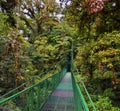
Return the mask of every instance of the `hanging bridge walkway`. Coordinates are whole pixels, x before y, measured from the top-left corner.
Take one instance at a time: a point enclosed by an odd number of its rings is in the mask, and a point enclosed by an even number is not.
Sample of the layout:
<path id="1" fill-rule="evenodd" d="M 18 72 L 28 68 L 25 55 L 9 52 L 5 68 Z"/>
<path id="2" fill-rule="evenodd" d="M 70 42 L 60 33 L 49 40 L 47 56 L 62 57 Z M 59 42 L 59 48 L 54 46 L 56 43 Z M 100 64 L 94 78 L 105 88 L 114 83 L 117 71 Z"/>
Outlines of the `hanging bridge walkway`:
<path id="1" fill-rule="evenodd" d="M 28 82 L 24 83 L 20 86 L 16 88 L 1 96 L 0 97 L 0 111 L 97 111 L 89 94 L 82 79 L 80 81 L 83 90 L 80 89 L 78 82 L 76 81 L 73 66 L 73 62 L 69 63 L 70 67 L 70 71 L 68 73 L 68 68 L 65 68 L 63 69 L 59 72 L 39 81 L 40 82 L 35 82 L 32 80 L 29 81 L 29 85 L 28 86 Z M 89 104 L 91 104 L 91 106 L 89 109 L 87 101 L 89 100 Z M 83 91 L 87 95 L 85 96 L 84 97 Z M 88 99 L 86 102 L 86 97 L 88 97 Z M 78 74 L 79 74 L 78 70 L 77 73 Z M 22 88 L 20 87 L 24 87 L 24 89 Z"/>
<path id="2" fill-rule="evenodd" d="M 74 111 L 74 103 L 73 99 L 74 101 L 73 93 L 72 82 L 71 77 L 71 73 L 66 73 L 66 75 L 65 75 L 60 83 L 50 97 L 47 102 L 44 106 L 42 110 L 43 111 Z"/>
<path id="3" fill-rule="evenodd" d="M 19 89 L 20 87 L 14 89 L 6 94 L 2 96 L 0 96 L 0 111 L 96 111 L 95 107 L 83 82 L 82 83 L 84 89 L 85 87 L 85 91 L 92 105 L 92 110 L 89 109 L 86 101 L 78 84 L 76 80 L 72 71 L 71 72 L 67 72 L 67 69 L 63 69 L 62 71 L 47 78 L 37 83 L 33 84 L 33 81 L 31 85 L 31 86 L 28 87 L 22 90 Z M 14 93 L 14 94 L 11 93 L 15 92 Z M 23 84 L 24 85 L 27 83 Z"/>

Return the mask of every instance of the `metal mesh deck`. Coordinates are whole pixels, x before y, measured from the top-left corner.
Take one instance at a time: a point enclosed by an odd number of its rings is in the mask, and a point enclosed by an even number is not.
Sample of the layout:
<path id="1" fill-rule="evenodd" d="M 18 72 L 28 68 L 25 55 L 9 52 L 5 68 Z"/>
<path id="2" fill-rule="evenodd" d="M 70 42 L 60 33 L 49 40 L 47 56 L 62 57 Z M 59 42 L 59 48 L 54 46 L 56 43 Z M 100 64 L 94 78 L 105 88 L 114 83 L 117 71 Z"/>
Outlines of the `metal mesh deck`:
<path id="1" fill-rule="evenodd" d="M 44 106 L 41 111 L 74 111 L 74 107 L 73 96 L 73 91 L 72 86 L 71 73 L 66 73 L 66 74 L 56 89 L 52 94 L 45 105 Z"/>

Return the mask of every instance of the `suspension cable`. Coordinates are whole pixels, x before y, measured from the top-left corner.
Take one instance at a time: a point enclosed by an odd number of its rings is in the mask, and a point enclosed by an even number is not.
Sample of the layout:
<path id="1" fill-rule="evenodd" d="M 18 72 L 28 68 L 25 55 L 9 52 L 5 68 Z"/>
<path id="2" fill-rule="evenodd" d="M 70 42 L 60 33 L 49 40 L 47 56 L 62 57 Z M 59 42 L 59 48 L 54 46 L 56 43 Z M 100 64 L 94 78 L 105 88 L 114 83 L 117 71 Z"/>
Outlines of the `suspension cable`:
<path id="1" fill-rule="evenodd" d="M 80 77 L 80 81 L 88 97 L 90 102 L 91 102 L 92 106 L 94 110 L 95 111 L 97 111 L 95 106 L 93 102 L 87 89 L 82 79 Z M 75 64 L 75 68 L 77 72 L 77 74 L 80 74 L 76 65 Z"/>
<path id="2" fill-rule="evenodd" d="M 5 95 L 0 96 L 0 100 L 1 99 L 8 95 L 21 88 L 27 84 L 28 83 L 32 82 L 33 80 L 41 75 L 46 74 L 51 71 L 51 69 L 46 72 L 44 72 L 38 75 L 34 76 L 32 76 L 32 78 L 28 80 L 19 86 L 11 90 L 4 94 Z M 57 64 L 58 66 L 59 64 L 60 63 L 64 60 L 66 59 L 64 58 L 63 58 L 55 64 L 54 68 L 56 68 Z M 52 67 L 52 69 L 53 69 L 53 68 Z"/>

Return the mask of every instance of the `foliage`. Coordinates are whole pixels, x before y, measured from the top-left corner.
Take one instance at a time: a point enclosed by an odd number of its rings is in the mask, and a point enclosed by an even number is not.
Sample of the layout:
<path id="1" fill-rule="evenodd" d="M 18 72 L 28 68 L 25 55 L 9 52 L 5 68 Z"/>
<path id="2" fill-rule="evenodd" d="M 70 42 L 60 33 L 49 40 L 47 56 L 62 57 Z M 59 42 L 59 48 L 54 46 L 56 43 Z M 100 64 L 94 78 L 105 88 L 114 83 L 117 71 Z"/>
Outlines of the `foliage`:
<path id="1" fill-rule="evenodd" d="M 76 64 L 77 64 L 83 68 L 86 67 L 84 68 L 88 67 L 87 69 L 89 70 L 90 65 L 94 66 L 94 69 L 92 69 L 92 72 L 96 71 L 95 72 L 95 74 L 100 74 L 96 72 L 98 69 L 98 71 L 102 71 L 102 73 L 106 72 L 107 71 L 110 73 L 109 71 L 112 71 L 113 75 L 118 72 L 120 71 L 116 69 L 114 70 L 117 64 L 119 67 L 119 62 L 120 58 L 119 57 L 120 51 L 119 46 L 120 46 L 119 42 L 120 40 L 120 36 L 119 32 L 113 32 L 108 34 L 105 33 L 104 35 L 102 34 L 97 41 L 92 40 L 90 43 L 85 43 L 87 44 L 83 46 L 85 47 L 78 47 L 78 52 L 76 58 Z M 113 77 L 111 74 L 111 78 Z"/>
<path id="2" fill-rule="evenodd" d="M 107 97 L 102 96 L 98 96 L 98 100 L 94 103 L 97 110 L 98 111 L 120 111 L 120 109 L 118 107 L 114 107 L 111 102 L 111 100 Z M 91 107 L 91 104 L 87 104 L 90 106 L 88 107 Z M 90 110 L 91 109 L 93 108 L 90 108 Z M 91 111 L 92 111 L 93 110 L 91 110 Z"/>
<path id="3" fill-rule="evenodd" d="M 62 33 L 62 29 L 59 29 L 59 31 L 54 27 L 50 33 L 49 35 L 44 35 L 46 36 L 40 35 L 42 36 L 37 36 L 35 41 L 33 45 L 32 54 L 31 54 L 33 61 L 34 59 L 33 63 L 36 67 L 37 71 L 38 70 L 37 74 L 41 72 L 38 71 L 41 71 L 42 73 L 50 69 L 54 69 L 58 67 L 58 68 L 63 65 L 66 61 L 67 60 L 65 60 L 68 53 L 68 49 L 70 45 L 69 39 L 71 38 L 67 37 L 63 37 L 64 33 L 63 31 Z"/>
<path id="4" fill-rule="evenodd" d="M 107 94 L 107 96 L 112 98 L 112 102 L 114 100 L 115 103 L 114 97 L 117 96 L 116 93 L 119 92 L 120 77 L 119 73 L 120 57 L 119 59 L 120 51 L 120 31 L 119 33 L 120 25 L 119 23 L 120 19 L 118 12 L 120 6 L 120 2 L 117 0 L 104 0 L 106 1 L 98 0 L 73 0 L 70 5 L 69 5 L 65 8 L 63 13 L 65 13 L 66 14 L 64 20 L 66 20 L 70 26 L 74 28 L 77 33 L 77 35 L 76 39 L 74 43 L 74 55 L 75 63 L 80 71 L 82 75 L 85 79 L 85 76 L 87 81 L 86 80 L 87 89 L 88 87 L 90 93 L 97 95 L 104 93 L 108 93 Z M 98 5 L 94 5 L 95 1 L 99 1 L 104 2 L 101 6 L 100 10 L 93 10 L 92 8 L 99 8 Z M 95 6 L 91 8 L 91 4 Z"/>
<path id="5" fill-rule="evenodd" d="M 5 86 L 4 87 L 9 89 L 10 88 L 16 87 L 17 86 L 21 84 L 25 78 L 24 79 L 24 74 L 25 74 L 27 73 L 22 74 L 21 71 L 25 70 L 22 64 L 21 64 L 23 57 L 24 53 L 22 52 L 26 50 L 24 49 L 23 51 L 22 48 L 26 47 L 26 48 L 30 46 L 27 46 L 27 43 L 22 36 L 18 36 L 16 35 L 17 31 L 15 29 L 13 32 L 12 28 L 10 31 L 9 29 L 9 34 L 4 37 L 5 36 L 0 35 L 0 47 L 1 45 L 0 52 L 0 70 L 1 76 L 0 74 L 1 80 L 0 78 L 1 86 Z"/>
<path id="6" fill-rule="evenodd" d="M 2 13 L 0 13 L 0 23 L 1 23 L 0 27 L 0 31 L 1 35 L 3 32 L 5 34 L 4 30 L 7 28 L 7 24 L 5 24 L 6 20 L 8 17 L 8 16 Z"/>
<path id="7" fill-rule="evenodd" d="M 1 87 L 4 86 L 5 90 L 5 91 L 10 89 L 16 87 L 26 81 L 30 78 L 36 74 L 44 73 L 48 70 L 54 70 L 54 66 L 58 60 L 62 58 L 61 56 L 63 52 L 61 52 L 61 54 L 55 58 L 55 57 L 58 52 L 60 45 L 57 44 L 55 47 L 54 44 L 49 42 L 48 35 L 45 35 L 45 38 L 43 34 L 47 34 L 51 31 L 52 27 L 58 24 L 58 21 L 56 20 L 56 16 L 53 15 L 54 12 L 57 12 L 57 5 L 55 1 L 51 0 L 47 1 L 35 0 L 37 1 L 22 1 L 22 0 L 17 2 L 15 1 L 11 3 L 11 1 L 0 1 L 0 7 L 1 5 L 0 12 L 0 24 L 1 22 L 0 31 L 0 61 L 0 70 L 1 76 L 0 74 L 1 80 L 0 78 Z M 60 66 L 55 66 L 57 67 L 56 71 L 60 69 Z M 61 42 L 62 49 L 63 45 L 65 44 Z M 51 35 L 51 39 L 53 37 L 52 33 Z M 1 93 L 5 93 L 3 90 Z M 54 11 L 55 6 L 56 8 Z M 56 52 L 55 50 L 56 47 Z"/>
<path id="8" fill-rule="evenodd" d="M 120 34 L 118 31 L 114 31 L 111 33 L 105 33 L 99 36 L 99 38 L 95 41 L 96 40 L 91 40 L 90 42 L 83 45 L 80 45 L 77 49 L 77 54 L 75 59 L 75 63 L 79 68 L 80 71 L 82 75 L 83 76 L 87 78 L 86 84 L 89 91 L 91 93 L 96 95 L 97 94 L 103 94 L 103 93 L 108 97 L 112 98 L 116 98 L 116 93 L 119 92 L 119 87 L 118 87 L 120 83 L 119 80 L 120 80 L 119 69 L 120 57 L 119 59 L 120 51 Z M 89 85 L 88 83 L 89 81 Z M 94 87 L 93 85 L 94 83 Z"/>
<path id="9" fill-rule="evenodd" d="M 120 30 L 119 32 L 120 26 L 120 4 L 119 0 L 60 0 L 60 4 L 56 3 L 55 0 L 1 0 L 0 3 L 0 94 L 4 93 L 12 88 L 16 87 L 34 76 L 40 77 L 46 77 L 46 72 L 53 73 L 53 71 L 59 71 L 61 68 L 66 67 L 65 63 L 69 61 L 70 55 L 71 41 L 73 41 L 74 47 L 74 57 L 75 63 L 80 71 L 82 76 L 84 76 L 89 91 L 95 95 L 102 95 L 102 93 L 108 97 L 115 98 L 119 91 L 120 77 Z M 120 110 L 112 106 L 112 101 L 107 98 L 102 96 L 98 97 L 95 97 L 96 102 L 95 104 L 98 110 Z M 101 102 L 105 103 L 101 109 L 100 108 Z M 62 18 L 56 16 L 63 13 Z M 109 101 L 108 103 L 105 101 Z"/>
<path id="10" fill-rule="evenodd" d="M 114 30 L 119 30 L 120 27 L 119 26 L 120 17 L 118 13 L 119 13 L 119 10 L 120 4 L 118 0 L 105 0 L 103 1 L 105 1 L 103 9 L 100 11 L 99 12 L 90 14 L 90 11 L 88 3 L 91 2 L 92 2 L 93 5 L 95 1 L 100 1 L 102 2 L 103 0 L 76 0 L 72 1 L 70 5 L 66 8 L 64 12 L 66 15 L 65 21 L 66 19 L 69 23 L 70 24 L 75 27 L 78 31 L 78 33 L 80 33 L 84 34 L 84 37 L 88 32 L 88 37 L 90 32 L 90 31 L 94 29 L 95 30 L 96 30 L 95 34 L 100 34 L 106 32 L 110 32 Z"/>

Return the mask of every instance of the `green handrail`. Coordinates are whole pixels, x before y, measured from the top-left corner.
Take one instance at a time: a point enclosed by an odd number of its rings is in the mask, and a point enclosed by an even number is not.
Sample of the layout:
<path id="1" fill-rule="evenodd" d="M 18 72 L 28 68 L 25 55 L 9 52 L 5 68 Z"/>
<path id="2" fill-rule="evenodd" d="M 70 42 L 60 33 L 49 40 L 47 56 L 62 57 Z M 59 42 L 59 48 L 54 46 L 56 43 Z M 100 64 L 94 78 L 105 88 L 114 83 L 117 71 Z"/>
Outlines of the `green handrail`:
<path id="1" fill-rule="evenodd" d="M 29 87 L 28 87 L 21 91 L 1 100 L 0 101 L 0 107 L 4 109 L 4 108 L 6 109 L 18 111 L 39 111 L 47 100 L 53 91 L 59 83 L 60 82 L 62 78 L 65 74 L 67 70 L 65 69 L 60 72 L 49 77 Z"/>
<path id="2" fill-rule="evenodd" d="M 73 71 L 71 71 L 72 78 L 72 82 L 74 94 L 74 101 L 75 111 L 89 111 L 88 105 L 87 104 L 82 93 L 81 89 L 80 89 L 78 84 L 74 76 Z"/>
<path id="3" fill-rule="evenodd" d="M 82 85 L 89 100 L 92 106 L 93 110 L 93 111 L 97 111 L 95 106 L 88 91 L 82 79 L 80 79 L 80 82 Z M 78 75 L 79 73 L 79 72 L 77 68 L 76 67 L 77 73 Z"/>
<path id="4" fill-rule="evenodd" d="M 79 86 L 79 85 L 76 80 L 74 76 L 74 70 L 73 55 L 73 41 L 71 44 L 71 54 L 70 52 L 71 58 L 70 62 L 71 66 L 71 70 L 72 82 L 74 94 L 74 103 L 75 111 L 89 111 L 89 109 L 86 101 Z M 91 98 L 88 92 L 86 87 L 85 86 L 84 82 L 81 80 L 82 85 L 91 103 L 93 108 L 93 111 L 97 111 Z"/>

